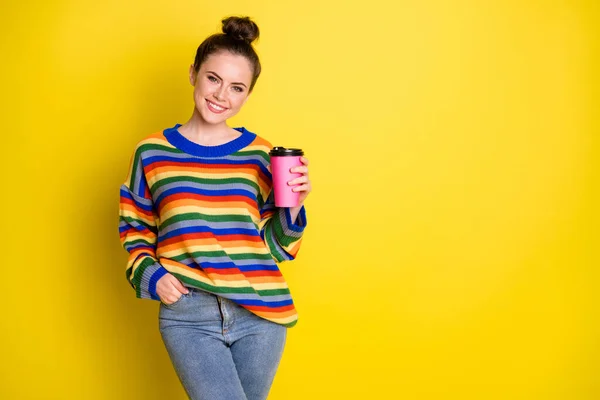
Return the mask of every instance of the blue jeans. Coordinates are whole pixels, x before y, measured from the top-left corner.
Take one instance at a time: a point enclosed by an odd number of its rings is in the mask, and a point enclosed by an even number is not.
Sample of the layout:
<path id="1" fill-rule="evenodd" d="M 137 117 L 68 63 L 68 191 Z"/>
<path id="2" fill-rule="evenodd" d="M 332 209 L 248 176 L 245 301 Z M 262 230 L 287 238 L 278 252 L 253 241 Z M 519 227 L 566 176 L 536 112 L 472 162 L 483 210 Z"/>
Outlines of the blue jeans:
<path id="1" fill-rule="evenodd" d="M 255 315 L 232 301 L 199 289 L 189 288 L 190 292 L 181 296 L 177 301 L 169 305 L 160 302 L 159 317 L 159 328 L 161 336 L 175 370 L 188 396 L 194 400 L 266 400 L 284 349 L 288 328 Z"/>

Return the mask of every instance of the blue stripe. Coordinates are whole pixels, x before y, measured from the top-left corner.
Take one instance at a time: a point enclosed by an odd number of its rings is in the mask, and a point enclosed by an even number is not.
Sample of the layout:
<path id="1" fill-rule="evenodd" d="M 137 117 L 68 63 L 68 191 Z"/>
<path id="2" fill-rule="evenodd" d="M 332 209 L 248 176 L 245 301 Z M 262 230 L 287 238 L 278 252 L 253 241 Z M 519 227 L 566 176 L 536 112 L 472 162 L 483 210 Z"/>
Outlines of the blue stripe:
<path id="1" fill-rule="evenodd" d="M 267 266 L 254 264 L 255 265 L 246 265 L 238 266 L 233 262 L 224 262 L 220 263 L 210 262 L 201 262 L 201 267 L 205 268 L 226 269 L 231 268 L 235 268 L 243 272 L 266 271 L 277 271 L 280 269 L 275 265 L 271 265 Z"/>
<path id="2" fill-rule="evenodd" d="M 126 231 L 131 230 L 137 232 L 141 232 L 147 230 L 151 232 L 152 233 L 156 234 L 156 228 L 155 230 L 153 226 L 147 226 L 140 223 L 140 227 L 139 228 L 130 224 L 119 226 L 119 233 L 122 233 Z M 143 228 L 145 229 L 140 229 Z"/>
<path id="3" fill-rule="evenodd" d="M 236 159 L 228 158 L 212 159 L 208 158 L 199 160 L 197 157 L 181 158 L 164 155 L 154 155 L 143 160 L 150 166 L 154 163 L 163 162 L 188 163 L 192 165 L 196 165 L 201 166 L 202 164 L 217 165 L 230 165 L 234 166 L 243 165 L 253 165 L 262 167 L 268 174 L 268 171 L 260 161 L 253 159 Z"/>
<path id="4" fill-rule="evenodd" d="M 160 298 L 157 293 L 156 290 L 156 285 L 159 279 L 163 276 L 169 272 L 163 267 L 161 265 L 152 275 L 150 279 L 149 278 L 148 288 L 148 292 L 149 292 L 152 299 L 156 300 L 160 300 Z"/>
<path id="5" fill-rule="evenodd" d="M 240 304 L 243 305 L 259 306 L 276 307 L 291 305 L 293 304 L 293 303 L 292 299 L 273 302 L 267 302 L 262 300 L 258 300 L 240 299 L 236 298 L 235 301 Z"/>
<path id="6" fill-rule="evenodd" d="M 139 180 L 139 193 L 135 193 L 139 196 L 145 198 L 145 196 L 147 185 L 146 178 L 145 178 L 143 165 L 140 164 L 142 171 L 141 170 L 142 176 Z"/>
<path id="7" fill-rule="evenodd" d="M 136 207 L 146 211 L 151 211 L 153 210 L 152 205 L 145 205 L 137 201 L 136 200 L 133 196 L 131 196 L 130 192 L 122 187 L 121 186 L 120 192 L 120 196 L 128 199 L 132 200 Z M 142 197 L 144 196 L 139 196 Z"/>
<path id="8" fill-rule="evenodd" d="M 127 246 L 127 251 L 132 252 L 130 251 L 137 250 L 142 248 L 146 248 L 150 250 L 154 251 L 154 246 L 150 245 L 138 244 L 140 245 L 132 246 Z"/>
<path id="9" fill-rule="evenodd" d="M 196 233 L 213 232 L 216 236 L 225 235 L 240 234 L 250 236 L 260 236 L 256 229 L 228 228 L 221 229 L 217 229 L 205 226 L 194 226 L 190 227 L 186 227 L 174 230 L 158 237 L 159 241 L 174 237 L 185 234 Z"/>
<path id="10" fill-rule="evenodd" d="M 279 271 L 279 268 L 274 264 L 272 265 L 248 265 L 238 266 L 238 269 L 245 272 L 260 271 Z"/>

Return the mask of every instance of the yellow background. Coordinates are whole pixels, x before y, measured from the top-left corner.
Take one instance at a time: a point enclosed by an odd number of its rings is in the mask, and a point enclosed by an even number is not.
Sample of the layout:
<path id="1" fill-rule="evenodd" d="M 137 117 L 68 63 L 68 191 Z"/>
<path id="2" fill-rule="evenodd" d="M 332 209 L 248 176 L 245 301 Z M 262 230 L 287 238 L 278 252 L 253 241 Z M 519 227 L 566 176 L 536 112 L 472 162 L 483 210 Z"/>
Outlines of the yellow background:
<path id="1" fill-rule="evenodd" d="M 598 145 L 598 6 L 596 1 L 371 0 L 367 2 L 183 1 L 23 1 L 3 3 L 1 44 L 2 126 L 2 230 L 0 399 L 185 399 L 159 335 L 156 302 L 136 299 L 124 276 L 126 256 L 118 241 L 118 193 L 135 143 L 145 135 L 187 120 L 194 106 L 186 72 L 202 39 L 220 29 L 220 18 L 233 14 L 251 15 L 263 34 L 257 46 L 264 69 L 250 101 L 231 124 L 255 131 L 277 145 L 304 148 L 309 159 L 313 191 L 306 202 L 309 223 L 298 259 L 282 266 L 301 316 L 297 326 L 289 330 L 288 343 L 269 399 L 600 399 L 600 350 L 597 192 L 599 160 L 591 158 Z"/>

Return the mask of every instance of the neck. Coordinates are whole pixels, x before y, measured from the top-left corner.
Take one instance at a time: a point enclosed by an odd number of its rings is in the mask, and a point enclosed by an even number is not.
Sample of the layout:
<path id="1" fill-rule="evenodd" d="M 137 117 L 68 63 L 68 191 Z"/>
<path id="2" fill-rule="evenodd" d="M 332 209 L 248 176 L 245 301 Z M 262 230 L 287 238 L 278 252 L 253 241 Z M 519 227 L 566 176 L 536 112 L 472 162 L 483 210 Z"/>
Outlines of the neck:
<path id="1" fill-rule="evenodd" d="M 180 133 L 189 139 L 196 142 L 209 144 L 213 142 L 218 141 L 225 136 L 230 135 L 231 128 L 227 125 L 225 121 L 216 125 L 207 123 L 202 117 L 195 107 L 191 118 L 179 128 Z"/>

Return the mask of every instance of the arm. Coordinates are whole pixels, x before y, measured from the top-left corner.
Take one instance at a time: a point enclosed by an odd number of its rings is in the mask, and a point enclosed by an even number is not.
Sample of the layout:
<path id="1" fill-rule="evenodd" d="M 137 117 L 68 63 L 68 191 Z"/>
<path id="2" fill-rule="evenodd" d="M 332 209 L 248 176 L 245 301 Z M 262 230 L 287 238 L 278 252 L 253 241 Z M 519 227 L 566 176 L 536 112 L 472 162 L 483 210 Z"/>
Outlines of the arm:
<path id="1" fill-rule="evenodd" d="M 282 262 L 288 260 L 293 260 L 297 255 L 302 239 L 302 235 L 307 223 L 306 214 L 304 205 L 300 206 L 297 212 L 297 218 L 293 219 L 292 209 L 285 207 L 275 207 L 274 202 L 273 191 L 271 191 L 266 201 L 260 209 L 261 220 L 259 224 L 260 235 L 270 252 L 273 258 L 277 262 Z"/>
<path id="2" fill-rule="evenodd" d="M 297 223 L 296 221 L 301 210 L 302 210 L 303 206 L 303 204 L 298 205 L 300 206 L 294 207 L 290 207 L 291 220 Z"/>
<path id="3" fill-rule="evenodd" d="M 160 300 L 156 292 L 156 283 L 168 271 L 158 263 L 156 256 L 157 228 L 156 222 L 157 218 L 141 161 L 141 152 L 139 147 L 131 159 L 129 172 L 126 181 L 121 185 L 120 192 L 119 227 L 120 240 L 123 247 L 129 252 L 129 256 L 126 268 L 126 276 L 130 284 L 136 290 L 136 297 Z"/>

